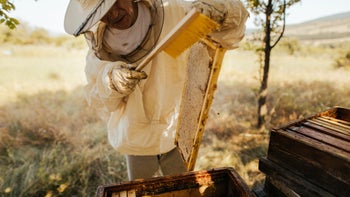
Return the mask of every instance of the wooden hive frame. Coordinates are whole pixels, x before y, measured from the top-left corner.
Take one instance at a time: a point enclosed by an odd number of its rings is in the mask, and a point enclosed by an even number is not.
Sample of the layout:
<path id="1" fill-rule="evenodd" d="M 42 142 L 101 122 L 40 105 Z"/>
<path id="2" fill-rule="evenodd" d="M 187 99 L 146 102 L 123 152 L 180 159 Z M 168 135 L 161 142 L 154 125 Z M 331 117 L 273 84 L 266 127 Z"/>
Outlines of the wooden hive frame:
<path id="1" fill-rule="evenodd" d="M 202 39 L 202 43 L 206 46 L 207 51 L 210 58 L 207 70 L 203 75 L 203 80 L 191 87 L 190 86 L 191 81 L 188 81 L 185 87 L 183 95 L 192 94 L 188 96 L 184 96 L 180 108 L 180 113 L 175 142 L 182 154 L 184 160 L 187 166 L 188 171 L 194 170 L 199 149 L 203 136 L 208 115 L 213 99 L 214 93 L 216 89 L 222 63 L 226 50 L 221 44 L 209 38 L 205 39 Z M 192 98 L 201 98 L 194 101 L 194 102 L 198 102 L 194 108 Z M 195 69 L 194 78 L 198 78 L 198 70 Z M 193 116 L 192 119 L 188 116 Z"/>

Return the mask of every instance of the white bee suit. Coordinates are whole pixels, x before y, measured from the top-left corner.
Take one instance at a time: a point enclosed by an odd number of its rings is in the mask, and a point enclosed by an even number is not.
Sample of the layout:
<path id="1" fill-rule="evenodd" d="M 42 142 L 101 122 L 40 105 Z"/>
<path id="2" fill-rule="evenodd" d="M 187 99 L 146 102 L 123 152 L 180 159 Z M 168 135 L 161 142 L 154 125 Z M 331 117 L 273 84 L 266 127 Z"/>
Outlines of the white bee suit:
<path id="1" fill-rule="evenodd" d="M 149 78 L 140 81 L 134 92 L 127 96 L 122 95 L 110 88 L 110 80 L 108 74 L 113 68 L 120 67 L 121 62 L 117 61 L 100 60 L 96 55 L 89 42 L 90 47 L 86 61 L 87 62 L 85 71 L 88 83 L 85 88 L 86 97 L 89 105 L 107 111 L 109 116 L 108 125 L 108 138 L 110 143 L 115 149 L 121 153 L 131 155 L 155 155 L 165 153 L 175 148 L 174 140 L 176 132 L 177 120 L 181 99 L 184 84 L 186 80 L 186 68 L 189 50 L 185 51 L 182 55 L 175 59 L 163 52 L 157 55 L 144 69 Z M 219 32 L 213 33 L 214 37 L 221 42 L 225 47 L 232 48 L 237 47 L 237 43 L 243 38 L 245 28 L 245 24 L 248 14 L 240 1 L 234 0 L 226 0 L 220 1 L 218 0 L 204 1 L 214 6 L 218 5 L 221 10 L 223 3 L 226 4 L 225 9 L 232 8 L 226 16 L 232 16 L 232 25 Z M 160 40 L 179 22 L 192 5 L 186 1 L 173 0 L 163 1 L 164 9 L 164 24 L 160 36 Z"/>

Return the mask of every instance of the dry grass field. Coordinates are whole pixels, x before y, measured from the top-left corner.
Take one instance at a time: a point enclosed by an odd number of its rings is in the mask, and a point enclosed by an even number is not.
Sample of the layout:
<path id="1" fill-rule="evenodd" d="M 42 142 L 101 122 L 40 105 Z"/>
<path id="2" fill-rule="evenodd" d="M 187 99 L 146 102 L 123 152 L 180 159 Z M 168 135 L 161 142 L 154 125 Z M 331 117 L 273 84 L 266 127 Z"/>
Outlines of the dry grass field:
<path id="1" fill-rule="evenodd" d="M 126 169 L 124 158 L 113 150 L 107 141 L 105 124 L 85 102 L 82 89 L 85 82 L 84 73 L 85 50 L 80 50 L 43 46 L 30 46 L 22 47 L 1 45 L 0 51 L 0 196 L 93 196 L 98 185 L 119 182 L 126 179 Z M 270 76 L 268 97 L 269 115 L 265 130 L 255 130 L 256 112 L 256 92 L 259 86 L 259 67 L 255 52 L 239 49 L 226 54 L 214 100 L 196 166 L 196 170 L 220 167 L 234 167 L 250 187 L 263 183 L 264 175 L 258 171 L 258 159 L 266 155 L 270 129 L 314 113 L 336 106 L 350 107 L 350 69 L 334 69 L 332 65 L 340 49 L 318 47 L 316 48 L 303 47 L 292 56 L 278 48 L 273 52 Z"/>

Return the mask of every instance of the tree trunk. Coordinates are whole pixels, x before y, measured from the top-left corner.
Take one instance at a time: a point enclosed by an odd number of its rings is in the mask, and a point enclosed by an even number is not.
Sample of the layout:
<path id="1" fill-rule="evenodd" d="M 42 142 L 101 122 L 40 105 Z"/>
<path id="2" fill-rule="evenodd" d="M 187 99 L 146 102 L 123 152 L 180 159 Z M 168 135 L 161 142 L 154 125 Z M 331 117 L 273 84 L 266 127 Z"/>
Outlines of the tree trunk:
<path id="1" fill-rule="evenodd" d="M 272 0 L 269 0 L 267 5 L 265 14 L 266 18 L 265 22 L 265 35 L 264 42 L 265 46 L 264 55 L 264 63 L 262 77 L 260 87 L 258 94 L 258 111 L 257 128 L 260 129 L 264 126 L 267 113 L 267 107 L 266 102 L 267 96 L 268 80 L 270 63 L 271 45 L 271 17 L 270 19 L 272 12 Z"/>

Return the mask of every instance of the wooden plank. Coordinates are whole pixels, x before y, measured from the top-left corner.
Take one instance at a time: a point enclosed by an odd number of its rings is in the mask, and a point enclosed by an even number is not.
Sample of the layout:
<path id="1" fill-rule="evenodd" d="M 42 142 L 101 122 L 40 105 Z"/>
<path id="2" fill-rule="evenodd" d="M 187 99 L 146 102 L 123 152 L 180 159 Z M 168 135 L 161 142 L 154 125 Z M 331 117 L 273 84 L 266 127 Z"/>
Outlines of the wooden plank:
<path id="1" fill-rule="evenodd" d="M 293 171 L 301 177 L 310 182 L 321 187 L 330 189 L 330 192 L 335 193 L 347 194 L 350 190 L 350 160 L 349 153 L 344 154 L 339 154 L 339 152 L 344 152 L 311 139 L 308 139 L 301 135 L 296 133 L 288 133 L 283 131 L 275 132 L 271 132 L 270 142 L 268 151 L 267 158 L 273 162 L 278 164 L 292 171 Z"/>
<path id="2" fill-rule="evenodd" d="M 302 181 L 307 181 L 311 185 L 299 191 L 307 190 L 309 187 L 316 187 L 315 191 L 324 191 L 327 193 L 321 194 L 303 194 L 300 196 L 350 196 L 350 110 L 336 107 L 306 118 L 289 123 L 278 129 L 273 129 L 271 132 L 269 148 L 266 160 L 274 165 L 267 164 L 262 161 L 259 164 L 259 170 L 261 165 L 261 170 L 267 175 L 266 180 L 266 186 L 276 190 L 280 186 L 288 186 L 297 184 L 297 188 L 305 183 Z M 278 176 L 275 172 L 283 168 Z"/>
<path id="3" fill-rule="evenodd" d="M 118 192 L 118 195 L 121 197 L 128 197 L 127 191 L 120 191 L 122 192 Z M 113 194 L 112 193 L 112 195 L 113 195 Z"/>
<path id="4" fill-rule="evenodd" d="M 307 138 L 303 135 L 297 133 L 293 133 L 287 132 L 284 130 L 273 130 L 271 133 L 270 140 L 270 144 L 273 143 L 277 144 L 281 148 L 295 152 L 296 150 L 294 146 L 296 144 L 298 144 L 300 149 L 302 148 L 306 150 L 299 150 L 302 152 L 303 151 L 307 151 L 308 154 L 314 159 L 320 159 L 319 156 L 326 156 L 333 157 L 344 163 L 349 163 L 350 165 L 350 153 L 347 152 L 329 145 L 322 143 L 316 140 L 311 138 Z M 319 153 L 318 157 L 312 156 L 317 153 Z M 286 144 L 281 143 L 280 140 L 284 140 Z M 314 151 L 316 152 L 311 152 Z"/>
<path id="5" fill-rule="evenodd" d="M 173 194 L 177 193 L 186 195 L 185 194 L 189 192 L 194 195 L 197 193 L 204 194 L 209 194 L 206 196 L 216 196 L 213 192 L 217 194 L 233 194 L 229 196 L 244 197 L 251 197 L 252 195 L 248 187 L 240 176 L 231 168 L 219 168 L 206 171 L 189 172 L 179 175 L 158 177 L 142 180 L 138 180 L 108 185 L 100 186 L 97 193 L 97 197 L 103 197 L 112 196 L 113 193 L 120 193 L 123 191 L 135 191 L 136 196 L 163 196 L 170 193 Z"/>
<path id="6" fill-rule="evenodd" d="M 313 119 L 306 120 L 308 121 L 330 129 L 332 129 L 338 132 L 348 135 L 350 135 L 350 128 L 345 127 L 344 125 L 338 124 L 339 125 L 332 123 L 334 122 L 324 121 L 320 119 L 315 118 Z"/>
<path id="7" fill-rule="evenodd" d="M 318 114 L 316 115 L 319 116 L 325 116 L 335 118 L 341 120 L 347 121 L 350 122 L 350 109 L 349 109 L 342 107 L 335 107 L 325 111 Z"/>
<path id="8" fill-rule="evenodd" d="M 292 171 L 296 174 L 303 179 L 308 181 L 319 187 L 326 188 L 330 188 L 330 192 L 334 193 L 346 191 L 349 186 L 340 176 L 339 178 L 339 172 L 334 174 L 337 174 L 338 176 L 332 174 L 330 170 L 322 168 L 322 167 L 314 164 L 312 160 L 308 160 L 278 149 L 274 149 L 274 150 L 270 152 L 269 160 L 273 161 L 283 167 Z"/>
<path id="9" fill-rule="evenodd" d="M 305 121 L 298 124 L 296 125 L 300 126 L 304 126 L 318 131 L 321 132 L 327 133 L 328 135 L 332 135 L 332 136 L 340 138 L 346 141 L 350 141 L 350 135 L 348 135 L 345 133 L 338 132 L 334 130 L 312 123 L 308 121 Z"/>
<path id="10" fill-rule="evenodd" d="M 336 131 L 345 135 L 349 135 L 350 134 L 348 129 L 342 127 L 337 125 L 332 124 L 328 122 L 321 121 L 321 120 L 314 119 L 311 119 L 307 120 L 307 121 L 320 126 Z"/>
<path id="11" fill-rule="evenodd" d="M 269 194 L 273 194 L 273 196 L 284 197 L 300 197 L 300 195 L 298 194 L 289 187 L 289 186 L 282 182 L 272 178 L 272 177 L 267 176 L 265 182 L 265 190 L 268 191 Z"/>
<path id="12" fill-rule="evenodd" d="M 136 190 L 134 189 L 130 190 L 128 190 L 127 193 L 127 197 L 136 197 L 137 195 L 136 194 Z"/>
<path id="13" fill-rule="evenodd" d="M 296 193 L 301 196 L 326 196 L 328 197 L 337 196 L 322 188 L 310 182 L 302 177 L 301 177 L 294 173 L 295 171 L 288 170 L 288 169 L 265 158 L 260 158 L 259 161 L 259 170 L 267 174 L 268 179 L 270 177 L 273 179 L 282 183 Z M 266 191 L 267 193 L 271 191 Z"/>
<path id="14" fill-rule="evenodd" d="M 350 126 L 350 122 L 348 121 L 335 118 L 327 116 L 318 116 L 320 117 L 316 117 L 316 119 L 324 120 L 325 121 L 335 124 Z M 350 129 L 350 127 L 345 127 L 348 128 Z"/>
<path id="15" fill-rule="evenodd" d="M 350 153 L 350 141 L 345 141 L 336 137 L 329 135 L 327 134 L 329 133 L 321 132 L 306 127 L 302 127 L 290 126 L 286 131 L 292 132 L 296 132 L 305 136 L 316 140 L 333 147 L 338 148 L 346 152 Z"/>

